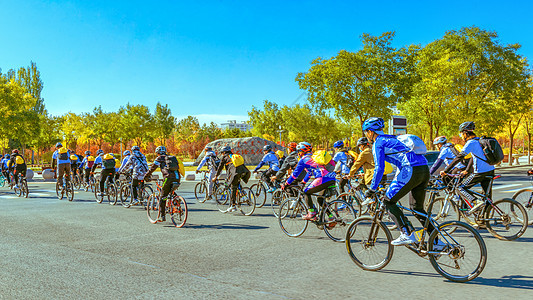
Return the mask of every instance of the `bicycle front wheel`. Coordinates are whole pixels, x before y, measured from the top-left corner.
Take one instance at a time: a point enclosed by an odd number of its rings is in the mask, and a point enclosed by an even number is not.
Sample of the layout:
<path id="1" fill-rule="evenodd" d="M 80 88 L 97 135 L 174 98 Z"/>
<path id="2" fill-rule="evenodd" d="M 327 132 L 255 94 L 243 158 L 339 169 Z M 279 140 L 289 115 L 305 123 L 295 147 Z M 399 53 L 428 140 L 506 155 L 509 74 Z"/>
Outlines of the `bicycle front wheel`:
<path id="1" fill-rule="evenodd" d="M 56 195 L 59 200 L 62 200 L 64 196 L 64 193 L 61 186 L 59 182 L 56 182 Z"/>
<path id="2" fill-rule="evenodd" d="M 204 203 L 206 201 L 207 193 L 207 187 L 205 183 L 204 182 L 200 182 L 196 184 L 195 189 L 194 191 L 196 200 L 200 203 Z"/>
<path id="3" fill-rule="evenodd" d="M 325 223 L 324 227 L 324 231 L 329 238 L 336 242 L 344 242 L 346 235 L 346 230 L 351 223 L 357 218 L 356 214 L 352 206 L 345 201 L 341 200 L 335 200 L 327 203 L 326 211 L 322 214 L 323 222 Z"/>
<path id="4" fill-rule="evenodd" d="M 452 202 L 452 197 L 439 197 L 434 200 L 432 211 L 432 217 L 440 223 L 447 221 L 460 221 L 461 216 L 459 210 L 458 205 Z"/>
<path id="5" fill-rule="evenodd" d="M 176 227 L 180 228 L 184 226 L 186 222 L 188 214 L 188 211 L 187 204 L 184 198 L 180 196 L 177 196 L 172 199 L 172 201 L 168 200 L 166 202 L 170 201 L 170 212 L 169 212 L 172 222 L 175 226 Z"/>
<path id="6" fill-rule="evenodd" d="M 120 198 L 121 204 L 123 207 L 127 208 L 131 207 L 132 200 L 131 193 L 131 185 L 130 185 L 125 184 L 121 186 L 119 194 Z"/>
<path id="7" fill-rule="evenodd" d="M 520 203 L 525 209 L 528 215 L 528 225 L 533 225 L 533 189 L 523 189 L 514 194 L 512 198 L 513 199 Z"/>
<path id="8" fill-rule="evenodd" d="M 492 235 L 501 240 L 508 240 L 506 241 L 514 240 L 522 236 L 526 230 L 528 225 L 528 214 L 522 205 L 516 201 L 510 198 L 505 198 L 495 202 L 487 207 L 485 213 L 485 224 L 488 230 Z"/>
<path id="9" fill-rule="evenodd" d="M 65 190 L 65 194 L 67 198 L 68 201 L 73 201 L 74 195 L 74 189 L 73 185 L 71 181 L 67 181 L 66 183 Z"/>
<path id="10" fill-rule="evenodd" d="M 217 204 L 217 207 L 219 211 L 225 213 L 228 209 L 230 206 L 230 199 L 229 201 L 230 193 L 230 188 L 218 187 L 215 193 L 215 200 Z"/>
<path id="11" fill-rule="evenodd" d="M 113 205 L 115 205 L 117 202 L 117 193 L 115 184 L 109 184 L 107 187 L 107 192 L 108 204 Z"/>
<path id="12" fill-rule="evenodd" d="M 155 194 L 151 194 L 148 198 L 146 208 L 149 221 L 153 224 L 157 223 L 157 221 L 159 210 L 159 200 L 157 195 Z"/>
<path id="13" fill-rule="evenodd" d="M 255 204 L 256 206 L 254 193 L 248 188 L 241 188 L 243 189 L 238 192 L 237 198 L 237 202 L 240 210 L 242 214 L 247 216 L 252 215 L 255 209 Z"/>
<path id="14" fill-rule="evenodd" d="M 308 220 L 304 220 L 303 216 L 307 214 L 307 208 L 305 204 L 298 198 L 291 197 L 284 200 L 279 208 L 278 217 L 279 223 L 282 230 L 285 234 L 291 237 L 298 237 L 304 233 L 308 226 Z"/>
<path id="15" fill-rule="evenodd" d="M 271 208 L 273 213 L 275 217 L 278 217 L 279 207 L 281 203 L 283 200 L 283 191 L 280 189 L 278 189 L 274 191 L 271 198 Z"/>
<path id="16" fill-rule="evenodd" d="M 256 207 L 260 208 L 261 207 L 265 204 L 267 196 L 267 192 L 263 184 L 259 183 L 255 183 L 257 184 L 253 184 L 250 188 L 254 194 L 256 202 Z"/>
<path id="17" fill-rule="evenodd" d="M 465 223 L 457 221 L 451 221 L 440 224 L 438 230 L 433 230 L 428 239 L 429 260 L 434 269 L 442 276 L 452 281 L 461 282 L 467 282 L 477 277 L 483 270 L 485 266 L 487 258 L 487 251 L 485 243 L 479 233 L 472 227 Z"/>

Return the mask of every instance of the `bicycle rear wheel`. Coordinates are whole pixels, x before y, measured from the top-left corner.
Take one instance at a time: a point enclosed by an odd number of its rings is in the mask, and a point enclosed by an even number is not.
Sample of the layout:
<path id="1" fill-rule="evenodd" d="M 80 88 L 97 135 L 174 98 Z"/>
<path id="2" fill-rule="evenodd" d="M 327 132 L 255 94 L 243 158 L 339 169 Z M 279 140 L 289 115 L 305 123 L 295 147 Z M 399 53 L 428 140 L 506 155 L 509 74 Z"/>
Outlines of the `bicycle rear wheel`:
<path id="1" fill-rule="evenodd" d="M 6 181 L 5 177 L 1 175 L 0 176 L 0 187 L 5 187 Z"/>
<path id="2" fill-rule="evenodd" d="M 146 208 L 149 221 L 153 224 L 157 223 L 157 221 L 159 210 L 159 202 L 158 195 L 156 194 L 151 194 L 148 198 Z"/>
<path id="3" fill-rule="evenodd" d="M 187 204 L 184 198 L 180 196 L 176 196 L 171 200 L 173 201 L 168 200 L 166 201 L 168 202 L 170 201 L 170 211 L 169 213 L 172 221 L 175 226 L 176 227 L 180 228 L 184 226 L 186 222 L 188 214 L 188 211 Z"/>
<path id="4" fill-rule="evenodd" d="M 131 185 L 125 184 L 123 184 L 120 189 L 119 194 L 120 199 L 122 207 L 128 208 L 131 206 L 132 200 L 131 189 Z"/>
<path id="5" fill-rule="evenodd" d="M 432 217 L 440 223 L 448 221 L 460 221 L 461 215 L 458 208 L 457 204 L 453 203 L 452 197 L 439 197 L 435 198 L 432 210 Z"/>
<path id="6" fill-rule="evenodd" d="M 58 180 L 56 183 L 56 195 L 59 200 L 62 200 L 64 196 L 64 191 L 62 190 L 62 186 L 60 184 Z"/>
<path id="7" fill-rule="evenodd" d="M 263 184 L 259 183 L 255 183 L 257 184 L 253 184 L 250 188 L 254 194 L 256 203 L 256 207 L 259 208 L 263 206 L 265 204 L 267 196 L 267 192 Z"/>
<path id="8" fill-rule="evenodd" d="M 434 269 L 441 275 L 450 280 L 458 282 L 464 282 L 469 281 L 477 277 L 483 270 L 485 266 L 487 258 L 487 251 L 485 243 L 479 233 L 472 227 L 463 222 L 455 221 L 451 221 L 440 224 L 438 230 L 433 230 L 428 239 L 429 260 Z M 437 243 L 441 244 L 440 249 L 435 250 Z"/>
<path id="9" fill-rule="evenodd" d="M 278 189 L 274 191 L 271 198 L 271 208 L 273 213 L 275 217 L 278 217 L 279 207 L 283 199 L 284 192 L 280 189 Z"/>
<path id="10" fill-rule="evenodd" d="M 204 203 L 206 201 L 207 193 L 207 187 L 205 183 L 206 182 L 200 182 L 196 184 L 195 189 L 194 191 L 196 200 L 200 203 Z"/>
<path id="11" fill-rule="evenodd" d="M 255 197 L 252 191 L 248 188 L 241 188 L 243 189 L 238 192 L 237 198 L 237 202 L 240 210 L 242 214 L 247 216 L 252 215 L 255 209 Z"/>
<path id="12" fill-rule="evenodd" d="M 528 214 L 522 205 L 516 201 L 510 198 L 505 198 L 495 202 L 487 207 L 485 213 L 485 224 L 488 230 L 492 235 L 501 240 L 508 240 L 506 241 L 514 240 L 522 236 L 526 230 L 528 225 Z"/>
<path id="13" fill-rule="evenodd" d="M 354 210 L 351 205 L 346 202 L 342 200 L 335 200 L 328 203 L 326 207 L 326 211 L 322 213 L 322 220 L 325 224 L 324 227 L 324 231 L 329 238 L 336 242 L 344 242 L 346 237 L 346 230 L 351 223 L 357 218 Z M 331 221 L 329 219 L 330 214 L 333 217 Z"/>
<path id="14" fill-rule="evenodd" d="M 350 224 L 346 232 L 345 242 L 348 253 L 353 262 L 361 268 L 365 270 L 376 271 L 382 269 L 389 263 L 393 256 L 394 248 L 390 243 L 393 239 L 390 231 L 384 223 L 380 221 L 374 224 L 374 217 L 364 216 L 358 218 Z"/>
<path id="15" fill-rule="evenodd" d="M 117 193 L 115 184 L 108 184 L 107 189 L 107 194 L 108 204 L 112 205 L 116 205 L 117 201 Z"/>
<path id="16" fill-rule="evenodd" d="M 344 193 L 337 196 L 337 199 L 345 201 L 347 203 L 352 206 L 354 212 L 356 217 L 357 217 L 361 216 L 363 212 L 363 207 L 362 209 L 361 203 L 357 198 L 357 197 L 349 193 Z"/>
<path id="17" fill-rule="evenodd" d="M 528 225 L 533 225 L 533 189 L 523 189 L 514 194 L 512 198 L 513 199 L 520 203 L 525 209 L 528 215 Z"/>
<path id="18" fill-rule="evenodd" d="M 215 198 L 217 205 L 217 209 L 221 212 L 225 213 L 228 209 L 230 206 L 230 199 L 229 201 L 230 193 L 230 189 L 227 187 L 218 187 L 215 194 Z"/>
<path id="19" fill-rule="evenodd" d="M 140 203 L 140 206 L 144 208 L 145 210 L 148 202 L 148 199 L 150 195 L 154 194 L 154 192 L 151 186 L 149 185 L 145 185 L 137 191 L 139 192 L 138 196 L 138 199 Z"/>
<path id="20" fill-rule="evenodd" d="M 308 226 L 308 220 L 304 220 L 302 217 L 307 214 L 307 207 L 301 199 L 292 197 L 293 198 L 288 198 L 283 201 L 279 208 L 278 217 L 279 223 L 282 230 L 285 234 L 291 237 L 298 237 L 304 233 Z"/>
<path id="21" fill-rule="evenodd" d="M 67 182 L 66 180 L 65 190 L 65 194 L 67 198 L 68 201 L 73 201 L 74 195 L 74 188 L 71 181 L 69 179 Z"/>

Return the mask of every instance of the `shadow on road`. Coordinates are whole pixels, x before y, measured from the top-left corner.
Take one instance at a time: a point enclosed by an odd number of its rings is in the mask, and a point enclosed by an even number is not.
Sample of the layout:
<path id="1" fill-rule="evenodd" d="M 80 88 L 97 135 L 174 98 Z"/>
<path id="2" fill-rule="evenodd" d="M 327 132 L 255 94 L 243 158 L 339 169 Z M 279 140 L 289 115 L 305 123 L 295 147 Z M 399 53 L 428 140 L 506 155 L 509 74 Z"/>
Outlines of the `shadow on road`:
<path id="1" fill-rule="evenodd" d="M 184 227 L 186 228 L 201 229 L 237 229 L 254 230 L 267 229 L 270 227 L 254 225 L 238 224 L 227 224 L 229 223 L 221 224 L 191 224 L 187 223 Z"/>

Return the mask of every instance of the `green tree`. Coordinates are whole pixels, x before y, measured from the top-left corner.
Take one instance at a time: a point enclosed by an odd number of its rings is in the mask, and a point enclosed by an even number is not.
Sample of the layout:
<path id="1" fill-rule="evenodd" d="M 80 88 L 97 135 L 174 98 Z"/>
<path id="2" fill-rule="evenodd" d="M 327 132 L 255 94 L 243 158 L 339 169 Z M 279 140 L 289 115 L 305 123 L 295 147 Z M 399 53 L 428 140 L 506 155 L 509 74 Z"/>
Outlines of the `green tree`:
<path id="1" fill-rule="evenodd" d="M 154 116 L 154 138 L 162 145 L 166 145 L 166 141 L 171 135 L 175 128 L 175 117 L 171 116 L 171 111 L 167 104 L 163 106 L 158 102 L 156 105 Z"/>
<path id="2" fill-rule="evenodd" d="M 252 107 L 251 111 L 247 112 L 250 118 L 250 123 L 252 126 L 252 134 L 256 136 L 261 136 L 264 134 L 268 134 L 272 136 L 277 136 L 280 124 L 283 127 L 281 115 L 281 112 L 278 105 L 274 103 L 264 99 L 264 105 L 263 110 L 257 108 L 253 106 Z"/>
<path id="3" fill-rule="evenodd" d="M 129 103 L 124 107 L 120 107 L 118 113 L 120 121 L 118 123 L 122 131 L 122 135 L 125 141 L 129 141 L 133 140 L 136 145 L 142 146 L 144 141 L 151 141 L 150 132 L 153 132 L 154 124 L 153 117 L 147 106 L 141 105 L 130 105 Z"/>

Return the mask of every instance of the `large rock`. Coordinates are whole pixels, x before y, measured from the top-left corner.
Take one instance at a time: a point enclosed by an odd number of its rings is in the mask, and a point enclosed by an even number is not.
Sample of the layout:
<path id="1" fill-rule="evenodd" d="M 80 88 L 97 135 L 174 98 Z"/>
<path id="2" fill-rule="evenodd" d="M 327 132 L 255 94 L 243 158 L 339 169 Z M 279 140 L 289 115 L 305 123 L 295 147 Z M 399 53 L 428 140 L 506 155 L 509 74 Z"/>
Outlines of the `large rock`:
<path id="1" fill-rule="evenodd" d="M 205 146 L 211 146 L 215 152 L 219 155 L 221 154 L 219 152 L 222 147 L 226 146 L 230 146 L 232 148 L 233 152 L 242 155 L 246 165 L 256 165 L 260 162 L 264 155 L 262 149 L 266 144 L 271 145 L 274 151 L 281 150 L 285 151 L 285 147 L 259 137 L 249 137 L 247 138 L 237 138 L 221 139 L 211 142 Z M 193 165 L 197 166 L 201 161 L 205 155 L 205 151 L 202 152 Z"/>
<path id="2" fill-rule="evenodd" d="M 31 181 L 33 179 L 34 175 L 34 171 L 28 168 L 26 172 L 26 179 Z"/>
<path id="3" fill-rule="evenodd" d="M 51 169 L 44 169 L 42 173 L 42 178 L 46 181 L 50 181 L 54 179 L 54 175 L 55 175 L 54 171 Z"/>

